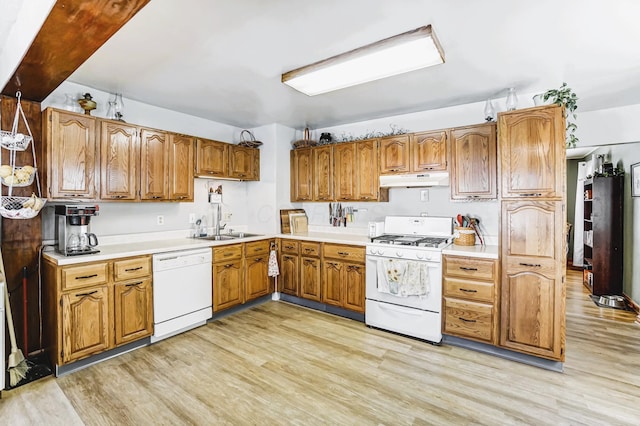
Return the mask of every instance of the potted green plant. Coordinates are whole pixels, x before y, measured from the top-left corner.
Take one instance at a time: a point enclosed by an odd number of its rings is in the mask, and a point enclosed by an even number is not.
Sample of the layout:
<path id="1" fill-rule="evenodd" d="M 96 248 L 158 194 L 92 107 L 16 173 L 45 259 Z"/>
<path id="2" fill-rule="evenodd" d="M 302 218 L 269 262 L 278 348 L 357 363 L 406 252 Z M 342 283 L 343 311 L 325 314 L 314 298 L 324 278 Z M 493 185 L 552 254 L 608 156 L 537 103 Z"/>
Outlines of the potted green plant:
<path id="1" fill-rule="evenodd" d="M 566 138 L 566 148 L 574 148 L 579 141 L 575 133 L 577 126 L 574 122 L 568 120 L 571 118 L 576 119 L 576 113 L 578 97 L 567 84 L 565 81 L 559 89 L 552 89 L 545 92 L 542 96 L 544 102 L 550 101 L 558 105 L 565 107 L 565 118 L 567 119 Z"/>

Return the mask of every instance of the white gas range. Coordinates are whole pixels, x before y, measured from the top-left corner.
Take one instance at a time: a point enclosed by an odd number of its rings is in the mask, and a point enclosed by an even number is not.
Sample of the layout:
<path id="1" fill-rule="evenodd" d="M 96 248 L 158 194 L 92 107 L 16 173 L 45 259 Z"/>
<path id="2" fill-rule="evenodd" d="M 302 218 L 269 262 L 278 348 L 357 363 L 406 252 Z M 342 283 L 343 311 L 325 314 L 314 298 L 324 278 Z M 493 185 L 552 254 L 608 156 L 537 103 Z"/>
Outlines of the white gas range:
<path id="1" fill-rule="evenodd" d="M 372 238 L 371 243 L 366 245 L 366 306 L 365 323 L 370 326 L 426 340 L 436 344 L 442 341 L 441 323 L 442 269 L 442 249 L 451 243 L 453 232 L 453 217 L 386 216 L 384 223 L 384 235 Z"/>

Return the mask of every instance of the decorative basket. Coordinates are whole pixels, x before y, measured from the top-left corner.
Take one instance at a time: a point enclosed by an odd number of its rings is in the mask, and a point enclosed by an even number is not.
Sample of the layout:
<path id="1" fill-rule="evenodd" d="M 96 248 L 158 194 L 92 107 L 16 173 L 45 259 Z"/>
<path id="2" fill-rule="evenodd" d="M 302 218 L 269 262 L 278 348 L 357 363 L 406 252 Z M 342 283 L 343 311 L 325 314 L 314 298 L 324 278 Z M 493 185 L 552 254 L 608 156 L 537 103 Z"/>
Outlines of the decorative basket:
<path id="1" fill-rule="evenodd" d="M 310 139 L 310 132 L 308 128 L 305 128 L 304 132 L 303 139 L 295 141 L 292 145 L 294 149 L 309 147 L 318 145 L 316 141 Z"/>
<path id="2" fill-rule="evenodd" d="M 263 144 L 261 141 L 257 141 L 252 133 L 248 130 L 243 130 L 240 135 L 240 139 L 241 139 L 238 145 L 241 146 L 252 148 L 256 148 L 262 145 Z"/>
<path id="3" fill-rule="evenodd" d="M 11 175 L 4 177 L 0 177 L 0 179 L 5 186 L 20 187 L 24 187 L 29 186 L 33 183 L 35 174 L 37 173 L 36 169 L 30 166 L 26 166 L 22 167 L 17 167 L 13 170 Z"/>
<path id="4" fill-rule="evenodd" d="M 467 246 L 471 246 L 475 245 L 475 230 L 470 227 L 461 227 L 455 226 L 454 236 L 453 243 L 456 245 Z"/>
<path id="5" fill-rule="evenodd" d="M 2 147 L 11 151 L 24 151 L 29 145 L 32 140 L 31 136 L 13 132 L 7 131 L 0 131 L 0 142 Z"/>
<path id="6" fill-rule="evenodd" d="M 45 199 L 33 196 L 31 197 L 23 197 L 3 196 L 0 208 L 0 215 L 5 218 L 16 219 L 30 219 L 35 217 L 46 203 Z"/>

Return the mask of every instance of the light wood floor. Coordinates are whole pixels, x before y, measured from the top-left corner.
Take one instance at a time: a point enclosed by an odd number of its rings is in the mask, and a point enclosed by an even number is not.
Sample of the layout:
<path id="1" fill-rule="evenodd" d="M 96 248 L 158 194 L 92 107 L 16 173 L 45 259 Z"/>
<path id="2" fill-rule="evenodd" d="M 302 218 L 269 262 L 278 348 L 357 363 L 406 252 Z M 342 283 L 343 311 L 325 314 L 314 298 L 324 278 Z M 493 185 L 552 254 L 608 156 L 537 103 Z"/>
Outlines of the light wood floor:
<path id="1" fill-rule="evenodd" d="M 570 273 L 567 302 L 567 353 L 564 373 L 552 372 L 456 347 L 438 346 L 368 328 L 361 323 L 279 302 L 270 302 L 58 379 L 48 378 L 5 393 L 0 405 L 0 424 L 92 425 L 271 424 L 313 425 L 318 424 L 362 425 L 441 424 L 588 424 L 640 424 L 640 328 L 633 313 L 595 307 L 584 290 L 576 273 Z"/>

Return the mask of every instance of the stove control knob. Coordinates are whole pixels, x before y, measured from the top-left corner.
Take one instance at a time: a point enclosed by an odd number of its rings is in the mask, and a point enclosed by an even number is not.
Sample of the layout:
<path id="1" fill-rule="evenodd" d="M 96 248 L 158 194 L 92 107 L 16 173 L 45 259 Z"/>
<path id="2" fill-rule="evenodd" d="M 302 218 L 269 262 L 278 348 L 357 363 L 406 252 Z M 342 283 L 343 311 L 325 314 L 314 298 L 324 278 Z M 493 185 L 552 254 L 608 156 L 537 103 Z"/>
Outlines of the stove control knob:
<path id="1" fill-rule="evenodd" d="M 417 253 L 416 255 L 417 259 L 418 259 L 422 260 L 424 257 L 425 256 L 421 253 Z"/>
<path id="2" fill-rule="evenodd" d="M 396 252 L 397 257 L 401 257 L 400 258 L 404 256 L 404 254 L 402 252 L 398 251 L 399 252 Z"/>

